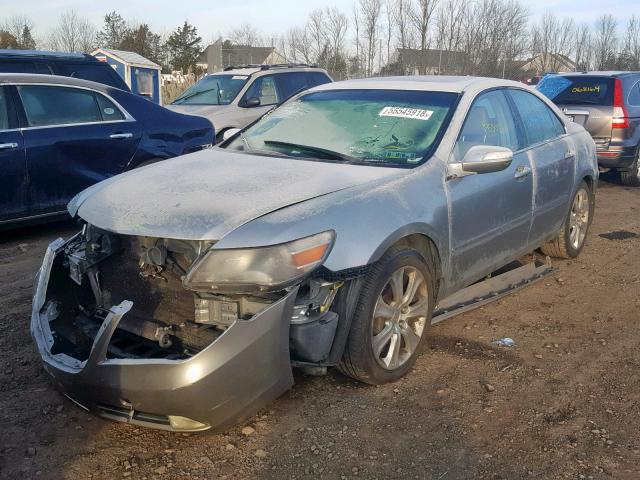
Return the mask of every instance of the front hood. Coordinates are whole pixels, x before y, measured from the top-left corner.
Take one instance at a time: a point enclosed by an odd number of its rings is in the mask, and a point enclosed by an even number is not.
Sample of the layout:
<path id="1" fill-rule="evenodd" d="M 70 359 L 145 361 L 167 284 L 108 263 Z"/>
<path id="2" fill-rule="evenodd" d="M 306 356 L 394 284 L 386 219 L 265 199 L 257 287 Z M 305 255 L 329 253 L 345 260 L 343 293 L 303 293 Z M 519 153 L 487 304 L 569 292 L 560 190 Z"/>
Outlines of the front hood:
<path id="1" fill-rule="evenodd" d="M 201 116 L 205 116 L 205 117 L 217 115 L 224 113 L 230 107 L 227 105 L 167 105 L 166 108 L 175 112 L 185 114 Z"/>
<path id="2" fill-rule="evenodd" d="M 69 212 L 100 228 L 122 234 L 191 240 L 219 240 L 233 230 L 255 218 L 299 202 L 386 177 L 396 177 L 407 172 L 403 169 L 321 162 L 241 154 L 217 148 L 212 148 L 130 171 L 95 185 L 78 194 L 69 204 Z"/>

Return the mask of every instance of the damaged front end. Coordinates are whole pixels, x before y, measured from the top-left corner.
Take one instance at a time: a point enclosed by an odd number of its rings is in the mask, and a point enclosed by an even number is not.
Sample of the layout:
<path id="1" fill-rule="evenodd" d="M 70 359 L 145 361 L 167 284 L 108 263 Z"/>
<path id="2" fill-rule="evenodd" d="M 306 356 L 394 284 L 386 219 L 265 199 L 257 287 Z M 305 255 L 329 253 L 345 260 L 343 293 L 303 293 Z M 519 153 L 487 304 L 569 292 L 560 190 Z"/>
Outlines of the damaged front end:
<path id="1" fill-rule="evenodd" d="M 173 240 L 115 234 L 86 224 L 81 232 L 67 241 L 59 239 L 49 246 L 35 284 L 31 330 L 47 370 L 67 396 L 80 405 L 104 417 L 148 427 L 180 431 L 193 431 L 225 427 L 250 415 L 293 385 L 290 361 L 321 362 L 329 355 L 338 318 L 329 308 L 340 283 L 311 278 L 308 274 L 326 258 L 331 245 L 325 242 L 323 251 L 308 238 L 266 250 L 210 255 L 213 242 Z M 266 268 L 287 271 L 277 263 L 290 254 L 293 274 L 284 280 L 264 274 Z M 219 276 L 220 269 L 226 269 L 226 279 Z"/>

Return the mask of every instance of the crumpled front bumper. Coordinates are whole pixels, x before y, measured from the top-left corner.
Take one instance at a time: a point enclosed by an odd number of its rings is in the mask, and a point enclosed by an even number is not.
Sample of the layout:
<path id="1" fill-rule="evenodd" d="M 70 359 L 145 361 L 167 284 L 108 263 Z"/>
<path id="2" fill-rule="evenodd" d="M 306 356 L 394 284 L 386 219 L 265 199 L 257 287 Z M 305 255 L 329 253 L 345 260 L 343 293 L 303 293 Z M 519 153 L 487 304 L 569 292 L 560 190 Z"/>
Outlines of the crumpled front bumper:
<path id="1" fill-rule="evenodd" d="M 31 323 L 31 332 L 44 363 L 44 367 L 64 393 L 77 404 L 106 418 L 154 428 L 182 431 L 193 431 L 227 427 L 249 416 L 290 388 L 293 384 L 289 353 L 289 321 L 297 292 L 296 288 L 249 320 L 238 320 L 210 345 L 193 357 L 185 360 L 165 360 L 107 359 L 106 354 L 109 341 L 121 318 L 130 310 L 132 303 L 127 301 L 112 307 L 96 336 L 88 359 L 82 362 L 64 354 L 51 354 L 54 341 L 47 317 L 46 299 L 48 283 L 53 262 L 65 243 L 59 238 L 48 247 L 42 266 L 36 278 Z"/>

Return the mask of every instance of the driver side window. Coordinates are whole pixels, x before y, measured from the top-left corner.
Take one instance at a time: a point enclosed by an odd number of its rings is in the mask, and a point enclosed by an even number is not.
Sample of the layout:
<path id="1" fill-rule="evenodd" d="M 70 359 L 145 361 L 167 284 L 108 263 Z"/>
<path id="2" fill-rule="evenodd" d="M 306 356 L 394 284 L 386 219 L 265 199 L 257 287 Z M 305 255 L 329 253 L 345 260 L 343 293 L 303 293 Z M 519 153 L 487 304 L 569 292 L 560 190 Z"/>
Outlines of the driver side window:
<path id="1" fill-rule="evenodd" d="M 243 103 L 252 98 L 258 98 L 260 101 L 260 106 L 266 106 L 278 104 L 279 102 L 278 94 L 274 78 L 272 75 L 267 75 L 256 79 L 248 89 L 244 96 Z"/>
<path id="2" fill-rule="evenodd" d="M 498 146 L 508 148 L 515 151 L 519 149 L 519 143 L 514 120 L 506 98 L 502 90 L 492 90 L 492 91 L 479 95 L 474 101 L 468 113 L 455 147 L 455 156 L 460 161 L 471 147 L 478 145 Z"/>

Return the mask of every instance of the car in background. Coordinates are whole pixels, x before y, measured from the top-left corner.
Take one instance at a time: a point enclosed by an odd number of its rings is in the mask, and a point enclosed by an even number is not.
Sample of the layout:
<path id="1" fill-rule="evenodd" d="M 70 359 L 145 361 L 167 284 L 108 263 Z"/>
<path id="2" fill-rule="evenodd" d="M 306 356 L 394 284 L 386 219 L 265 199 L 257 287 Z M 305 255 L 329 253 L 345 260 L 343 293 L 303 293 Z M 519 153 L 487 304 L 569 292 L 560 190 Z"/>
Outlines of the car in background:
<path id="1" fill-rule="evenodd" d="M 66 204 L 74 195 L 97 182 L 132 168 L 202 149 L 212 144 L 214 137 L 212 125 L 205 119 L 171 112 L 127 91 L 84 80 L 48 75 L 0 74 L 0 183 L 0 228 L 20 222 L 52 220 L 67 217 Z"/>
<path id="2" fill-rule="evenodd" d="M 544 76 L 536 88 L 562 109 L 563 113 L 576 123 L 582 125 L 591 135 L 596 143 L 598 162 L 601 168 L 614 170 L 619 174 L 621 182 L 627 186 L 640 186 L 640 72 L 576 72 Z"/>
<path id="3" fill-rule="evenodd" d="M 52 52 L 46 51 L 24 50 L 0 49 L 0 74 L 9 73 L 39 74 L 64 76 L 88 80 L 124 90 L 131 91 L 125 82 L 111 66 L 87 54 L 71 52 Z"/>
<path id="4" fill-rule="evenodd" d="M 69 203 L 69 212 L 83 223 L 82 230 L 66 241 L 58 239 L 49 246 L 37 278 L 30 329 L 48 373 L 74 402 L 108 419 L 173 431 L 220 429 L 248 416 L 293 385 L 292 366 L 321 370 L 331 366 L 369 385 L 396 381 L 410 371 L 430 334 L 435 306 L 541 246 L 545 255 L 574 259 L 582 250 L 593 215 L 598 176 L 594 142 L 582 127 L 567 120 L 547 98 L 517 82 L 488 78 L 428 76 L 365 79 L 319 85 L 294 97 L 216 147 L 122 174 L 83 191 Z M 498 298 L 498 290 L 489 289 L 487 295 Z"/>
<path id="5" fill-rule="evenodd" d="M 176 112 L 207 117 L 212 122 L 217 132 L 216 144 L 223 139 L 225 131 L 232 128 L 243 128 L 258 119 L 265 113 L 294 95 L 317 85 L 333 82 L 325 70 L 311 66 L 299 64 L 287 64 L 285 65 L 253 65 L 225 68 L 223 72 L 206 75 L 174 101 L 168 108 Z"/>

